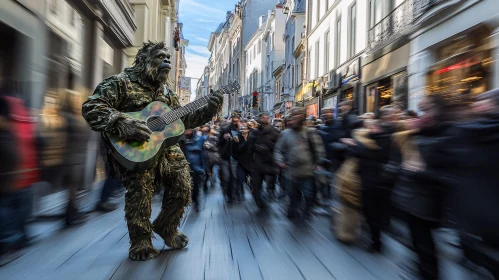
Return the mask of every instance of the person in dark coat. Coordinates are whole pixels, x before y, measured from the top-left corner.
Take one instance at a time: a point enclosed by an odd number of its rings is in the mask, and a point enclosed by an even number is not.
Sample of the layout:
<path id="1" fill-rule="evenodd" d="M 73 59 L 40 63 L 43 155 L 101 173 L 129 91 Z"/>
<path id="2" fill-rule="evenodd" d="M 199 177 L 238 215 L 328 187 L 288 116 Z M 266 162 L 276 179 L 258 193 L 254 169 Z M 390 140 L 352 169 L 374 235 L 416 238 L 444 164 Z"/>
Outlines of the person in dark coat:
<path id="1" fill-rule="evenodd" d="M 462 230 L 473 235 L 480 236 L 486 244 L 499 249 L 499 213 L 496 208 L 499 203 L 499 173 L 497 169 L 497 160 L 499 156 L 499 88 L 479 95 L 473 106 L 473 113 L 476 119 L 472 121 L 456 125 L 459 135 L 456 139 L 455 144 L 449 147 L 448 153 L 454 156 L 451 162 L 454 167 L 451 175 L 458 187 L 452 193 L 453 211 Z"/>
<path id="2" fill-rule="evenodd" d="M 456 120 L 450 99 L 440 94 L 426 96 L 419 105 L 423 114 L 420 118 L 408 122 L 407 126 L 409 130 L 394 134 L 395 147 L 401 151 L 401 164 L 395 184 L 392 197 L 394 205 L 405 214 L 413 242 L 414 248 L 418 256 L 418 262 L 419 276 L 424 279 L 439 279 L 437 253 L 432 235 L 432 231 L 440 226 L 443 218 L 444 203 L 448 192 L 449 180 L 446 171 L 448 167 L 449 161 L 446 151 L 449 139 L 456 138 L 452 123 Z M 394 167 L 398 164 L 389 164 Z"/>
<path id="3" fill-rule="evenodd" d="M 236 111 L 231 114 L 231 123 L 227 126 L 223 127 L 219 136 L 218 143 L 218 150 L 220 154 L 220 158 L 221 160 L 220 165 L 222 184 L 222 188 L 224 191 L 226 198 L 229 203 L 233 201 L 234 197 L 234 189 L 237 184 L 237 162 L 235 158 L 233 146 L 233 138 L 239 134 L 240 122 L 241 117 L 240 112 Z"/>
<path id="4" fill-rule="evenodd" d="M 200 206 L 199 199 L 199 195 L 200 191 L 203 187 L 204 181 L 204 177 L 207 168 L 205 152 L 204 147 L 204 143 L 207 137 L 198 135 L 195 130 L 191 129 L 185 130 L 186 159 L 189 165 L 192 179 L 192 188 L 193 190 L 191 194 L 193 203 L 194 203 L 194 208 L 196 212 L 199 212 Z"/>
<path id="5" fill-rule="evenodd" d="M 360 141 L 355 141 L 349 150 L 353 155 L 359 159 L 359 165 L 358 169 L 361 180 L 362 192 L 362 202 L 363 210 L 366 221 L 369 226 L 371 235 L 371 242 L 370 251 L 374 253 L 381 251 L 381 231 L 382 227 L 386 226 L 389 220 L 390 200 L 392 186 L 390 184 L 383 175 L 383 169 L 390 159 L 392 142 L 391 138 L 396 128 L 394 123 L 395 117 L 395 110 L 390 106 L 386 106 L 380 109 L 376 120 L 366 120 L 369 133 L 365 136 L 375 145 L 369 146 L 365 145 Z"/>
<path id="6" fill-rule="evenodd" d="M 247 181 L 247 179 L 250 174 L 251 166 L 252 162 L 252 158 L 250 154 L 250 150 L 248 144 L 248 140 L 250 133 L 249 129 L 245 126 L 241 126 L 240 132 L 238 136 L 234 138 L 234 154 L 236 155 L 238 164 L 237 173 L 238 184 L 236 188 L 236 197 L 239 201 L 244 199 L 244 185 Z"/>
<path id="7" fill-rule="evenodd" d="M 258 128 L 252 131 L 249 138 L 248 143 L 250 151 L 250 156 L 253 160 L 252 175 L 251 174 L 253 193 L 255 201 L 260 208 L 265 208 L 266 205 L 262 199 L 262 184 L 265 179 L 267 186 L 267 191 L 271 197 L 275 197 L 275 185 L 278 168 L 274 161 L 274 147 L 279 136 L 279 130 L 278 130 L 270 124 L 269 115 L 265 113 L 261 113 L 258 120 L 259 124 Z"/>

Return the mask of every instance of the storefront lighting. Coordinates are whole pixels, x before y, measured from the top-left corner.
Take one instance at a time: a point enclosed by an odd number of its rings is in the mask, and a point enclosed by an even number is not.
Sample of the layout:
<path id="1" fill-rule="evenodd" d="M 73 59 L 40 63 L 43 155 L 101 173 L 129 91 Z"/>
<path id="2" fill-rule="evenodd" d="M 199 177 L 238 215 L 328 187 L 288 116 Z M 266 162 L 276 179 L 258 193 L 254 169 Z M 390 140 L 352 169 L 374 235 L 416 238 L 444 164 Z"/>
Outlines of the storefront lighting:
<path id="1" fill-rule="evenodd" d="M 486 66 L 494 62 L 494 61 L 491 57 L 487 57 L 489 58 L 484 58 L 486 59 L 482 60 L 482 66 Z"/>
<path id="2" fill-rule="evenodd" d="M 462 79 L 461 82 L 467 83 L 476 81 L 481 79 L 484 77 L 476 76 L 472 76 L 474 77 L 465 78 L 467 79 Z"/>

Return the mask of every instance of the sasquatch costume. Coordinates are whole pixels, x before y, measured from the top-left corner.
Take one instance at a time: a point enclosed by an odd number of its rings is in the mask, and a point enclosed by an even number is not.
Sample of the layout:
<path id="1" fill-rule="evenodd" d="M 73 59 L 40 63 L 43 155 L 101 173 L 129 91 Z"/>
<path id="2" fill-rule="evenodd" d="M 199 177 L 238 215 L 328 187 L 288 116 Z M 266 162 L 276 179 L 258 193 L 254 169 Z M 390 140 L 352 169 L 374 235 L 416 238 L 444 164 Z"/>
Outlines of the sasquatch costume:
<path id="1" fill-rule="evenodd" d="M 187 237 L 177 229 L 185 208 L 190 201 L 191 183 L 190 172 L 188 164 L 178 145 L 174 145 L 165 149 L 153 167 L 145 171 L 135 172 L 126 169 L 110 157 L 110 162 L 119 173 L 121 181 L 126 188 L 125 203 L 125 213 L 130 239 L 129 257 L 133 260 L 146 260 L 156 257 L 159 253 L 152 245 L 152 230 L 161 236 L 167 246 L 175 249 L 184 248 L 188 242 Z M 83 105 L 83 116 L 93 130 L 109 132 L 117 135 L 123 139 L 143 141 L 148 139 L 151 132 L 144 122 L 129 118 L 121 112 L 132 112 L 141 110 L 153 101 L 161 101 L 173 109 L 180 107 L 177 95 L 167 88 L 166 83 L 170 67 L 170 57 L 163 42 L 157 43 L 149 42 L 142 45 L 138 52 L 132 67 L 126 68 L 123 72 L 106 79 L 97 86 L 93 94 Z M 194 128 L 204 124 L 209 121 L 220 111 L 224 96 L 217 94 L 210 97 L 208 105 L 182 118 L 185 128 Z M 150 222 L 151 212 L 151 200 L 156 187 L 165 187 L 161 211 L 153 223 Z"/>

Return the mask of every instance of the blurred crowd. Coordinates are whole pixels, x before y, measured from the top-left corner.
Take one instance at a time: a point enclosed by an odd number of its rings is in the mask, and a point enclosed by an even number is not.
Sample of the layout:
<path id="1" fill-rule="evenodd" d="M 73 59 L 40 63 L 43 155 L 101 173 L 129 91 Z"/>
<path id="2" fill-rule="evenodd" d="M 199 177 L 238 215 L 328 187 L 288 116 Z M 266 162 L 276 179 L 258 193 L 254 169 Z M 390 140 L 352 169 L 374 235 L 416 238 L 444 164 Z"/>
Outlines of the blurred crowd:
<path id="1" fill-rule="evenodd" d="M 86 96 L 81 92 L 65 89 L 55 93 L 47 92 L 44 107 L 40 110 L 35 110 L 26 106 L 24 101 L 17 92 L 16 81 L 3 77 L 0 81 L 0 150 L 0 219 L 0 260 L 8 259 L 11 254 L 30 245 L 33 242 L 26 225 L 37 216 L 63 217 L 65 227 L 79 225 L 87 220 L 87 213 L 82 208 L 82 199 L 92 188 L 96 171 L 95 164 L 87 167 L 91 132 L 81 114 L 81 105 Z M 112 198 L 122 195 L 123 188 L 119 180 L 112 176 L 107 168 L 107 176 L 96 206 L 97 210 L 107 212 L 116 209 L 117 205 L 110 202 Z M 40 209 L 40 199 L 63 193 L 63 198 L 59 200 L 54 198 L 54 205 L 48 204 L 47 209 Z M 107 158 L 104 146 L 96 148 L 101 150 L 101 159 Z M 90 168 L 90 178 L 84 178 Z M 55 213 L 46 213 L 55 207 Z M 63 203 L 62 207 L 57 207 L 59 203 Z"/>
<path id="2" fill-rule="evenodd" d="M 465 94 L 458 96 L 433 94 L 425 97 L 419 104 L 419 113 L 390 105 L 383 107 L 375 114 L 356 115 L 351 100 L 339 104 L 337 116 L 334 108 L 324 108 L 319 119 L 306 115 L 305 109 L 300 107 L 291 108 L 283 119 L 273 119 L 263 112 L 255 120 L 242 118 L 239 111 L 232 112 L 230 119 L 187 131 L 181 145 L 192 170 L 193 186 L 192 200 L 196 211 L 200 211 L 200 194 L 203 189 L 207 192 L 220 180 L 226 202 L 230 204 L 244 200 L 246 191 L 250 191 L 257 206 L 264 212 L 274 201 L 286 204 L 288 218 L 300 226 L 311 218 L 315 208 L 334 208 L 331 220 L 336 237 L 346 244 L 357 244 L 363 230 L 369 232 L 370 242 L 368 251 L 375 254 L 384 252 L 382 231 L 390 231 L 394 220 L 405 224 L 412 240 L 412 248 L 418 257 L 416 268 L 409 272 L 423 279 L 439 279 L 439 255 L 436 248 L 434 234 L 437 229 L 451 228 L 458 233 L 459 245 L 468 264 L 485 267 L 497 278 L 499 239 L 499 219 L 496 206 L 499 201 L 497 163 L 499 155 L 499 89 L 473 97 Z"/>
<path id="3" fill-rule="evenodd" d="M 474 265 L 485 267 L 498 279 L 499 225 L 497 205 L 499 201 L 497 162 L 499 155 L 499 89 L 472 97 L 465 94 L 456 95 L 429 94 L 418 104 L 420 114 L 391 105 L 383 107 L 377 112 L 356 116 L 352 101 L 342 101 L 337 108 L 323 108 L 319 119 L 307 115 L 303 107 L 290 108 L 283 119 L 273 119 L 263 112 L 254 119 L 244 119 L 239 111 L 233 112 L 228 120 L 220 120 L 195 129 L 186 130 L 180 144 L 190 166 L 193 184 L 192 199 L 195 211 L 202 211 L 201 195 L 220 185 L 227 203 L 239 203 L 250 196 L 263 212 L 276 203 L 287 206 L 287 217 L 297 225 L 305 225 L 319 209 L 330 209 L 335 237 L 346 244 L 357 244 L 363 231 L 368 231 L 370 239 L 369 251 L 374 254 L 383 252 L 383 232 L 392 230 L 393 220 L 406 224 L 417 258 L 417 271 L 411 272 L 424 279 L 439 279 L 439 260 L 434 232 L 442 228 L 451 228 L 457 231 L 464 258 Z M 16 94 L 13 81 L 2 80 L 0 103 L 0 210 L 0 254 L 4 255 L 31 244 L 26 225 L 32 213 L 34 185 L 42 181 L 48 183 L 53 191 L 67 189 L 64 220 L 67 227 L 85 222 L 87 217 L 79 202 L 80 192 L 89 188 L 84 177 L 90 132 L 80 113 L 84 95 L 67 90 L 40 112 L 31 111 Z M 96 206 L 97 211 L 114 211 L 118 206 L 110 201 L 123 193 L 123 186 L 108 167 L 105 181 Z M 101 158 L 107 159 L 106 149 L 101 146 Z"/>

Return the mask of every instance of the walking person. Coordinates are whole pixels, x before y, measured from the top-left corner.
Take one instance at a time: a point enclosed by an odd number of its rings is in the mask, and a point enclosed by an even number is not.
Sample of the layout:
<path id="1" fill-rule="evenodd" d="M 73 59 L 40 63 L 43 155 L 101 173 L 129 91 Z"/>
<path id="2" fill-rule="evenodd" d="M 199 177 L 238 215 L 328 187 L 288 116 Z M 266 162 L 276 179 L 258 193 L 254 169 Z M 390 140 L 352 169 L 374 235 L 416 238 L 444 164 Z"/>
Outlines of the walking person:
<path id="1" fill-rule="evenodd" d="M 423 114 L 419 119 L 410 120 L 407 124 L 408 130 L 394 134 L 394 147 L 400 150 L 401 156 L 401 164 L 392 163 L 392 172 L 398 175 L 394 187 L 392 197 L 394 205 L 404 213 L 411 235 L 415 251 L 418 256 L 418 264 L 419 276 L 423 279 L 439 279 L 438 257 L 432 232 L 441 226 L 443 220 L 444 206 L 448 193 L 448 182 L 445 177 L 448 163 L 448 157 L 441 156 L 446 152 L 448 139 L 453 139 L 453 123 L 459 120 L 458 114 L 451 104 L 451 99 L 439 94 L 427 95 L 418 105 Z M 396 166 L 400 166 L 398 171 Z"/>
<path id="2" fill-rule="evenodd" d="M 218 147 L 218 136 L 216 131 L 212 128 L 208 134 L 206 140 L 204 144 L 205 153 L 206 157 L 207 171 L 205 179 L 204 187 L 206 192 L 208 188 L 208 182 L 212 190 L 215 186 L 220 164 L 220 157 Z"/>
<path id="3" fill-rule="evenodd" d="M 2 182 L 0 190 L 0 255 L 6 253 L 10 250 L 21 248 L 29 245 L 29 237 L 26 225 L 31 212 L 32 200 L 32 185 L 39 181 L 39 168 L 35 119 L 31 117 L 29 112 L 25 105 L 23 100 L 15 96 L 14 89 L 15 81 L 8 79 L 0 80 L 2 87 L 0 101 L 0 120 L 2 141 L 6 144 L 11 143 L 12 145 L 2 147 L 11 149 L 11 151 L 3 150 L 1 155 L 6 155 L 2 159 L 0 178 Z"/>
<path id="4" fill-rule="evenodd" d="M 268 114 L 264 113 L 260 113 L 258 120 L 259 125 L 250 135 L 248 142 L 250 156 L 253 160 L 252 173 L 251 175 L 253 196 L 258 207 L 262 208 L 266 208 L 266 204 L 262 196 L 263 188 L 263 183 L 265 180 L 267 187 L 267 192 L 270 198 L 275 198 L 275 186 L 278 167 L 275 163 L 274 158 L 274 147 L 279 135 L 279 131 L 270 124 L 270 118 Z"/>
<path id="5" fill-rule="evenodd" d="M 84 190 L 86 186 L 83 183 L 83 172 L 81 172 L 84 168 L 87 151 L 87 145 L 89 138 L 90 129 L 83 118 L 81 112 L 82 97 L 79 93 L 67 90 L 62 100 L 62 107 L 63 115 L 66 121 L 67 127 L 67 138 L 68 148 L 65 159 L 64 177 L 68 187 L 68 201 L 66 209 L 66 213 L 65 222 L 66 226 L 71 226 L 80 224 L 86 221 L 87 215 L 81 211 L 77 195 L 78 191 Z"/>
<path id="6" fill-rule="evenodd" d="M 250 132 L 246 126 L 242 126 L 239 134 L 234 140 L 234 148 L 237 155 L 238 166 L 237 171 L 238 184 L 236 187 L 236 199 L 240 200 L 244 200 L 244 185 L 246 184 L 248 176 L 250 176 L 250 172 L 251 168 L 252 158 L 248 144 L 248 139 Z"/>
<path id="7" fill-rule="evenodd" d="M 316 132 L 315 128 L 310 128 L 305 126 L 305 109 L 296 107 L 290 110 L 290 116 L 286 123 L 288 128 L 282 132 L 275 146 L 275 161 L 280 168 L 285 169 L 290 177 L 291 185 L 289 190 L 290 196 L 290 203 L 288 211 L 288 218 L 293 219 L 298 218 L 298 211 L 301 205 L 302 197 L 305 199 L 305 205 L 303 211 L 303 216 L 304 220 L 308 219 L 311 214 L 311 209 L 314 203 L 314 193 L 313 189 L 314 183 L 314 171 L 318 168 L 320 160 L 325 157 L 325 153 L 322 141 Z"/>
<path id="8" fill-rule="evenodd" d="M 239 134 L 240 122 L 241 117 L 240 112 L 236 111 L 231 114 L 231 123 L 227 126 L 222 128 L 219 136 L 218 143 L 218 148 L 220 155 L 221 160 L 220 165 L 222 181 L 222 187 L 228 203 L 232 203 L 234 198 L 234 189 L 237 184 L 237 162 L 233 153 L 235 152 L 233 148 L 233 138 Z"/>
<path id="9" fill-rule="evenodd" d="M 392 142 L 391 138 L 396 129 L 395 122 L 395 111 L 392 107 L 386 106 L 380 109 L 376 120 L 366 120 L 367 124 L 365 129 L 356 130 L 352 133 L 354 142 L 344 140 L 350 147 L 349 152 L 359 160 L 358 171 L 361 179 L 362 201 L 364 216 L 369 227 L 371 235 L 371 240 L 370 251 L 374 253 L 381 252 L 382 248 L 381 237 L 381 229 L 388 225 L 390 217 L 390 199 L 393 185 L 383 176 L 384 168 L 390 159 Z"/>
<path id="10" fill-rule="evenodd" d="M 186 129 L 185 132 L 185 155 L 191 171 L 192 183 L 192 199 L 194 206 L 195 211 L 199 212 L 200 207 L 199 196 L 200 191 L 203 187 L 204 181 L 204 177 L 206 169 L 205 154 L 204 147 L 205 137 L 199 135 L 192 129 Z"/>
<path id="11" fill-rule="evenodd" d="M 104 212 L 110 212 L 116 210 L 119 205 L 109 202 L 114 192 L 118 191 L 123 188 L 124 188 L 118 178 L 116 178 L 116 173 L 112 164 L 108 157 L 109 157 L 109 150 L 106 145 L 102 140 L 101 142 L 101 156 L 105 163 L 105 168 L 107 177 L 104 183 L 101 193 L 99 202 L 97 203 L 96 210 Z"/>

